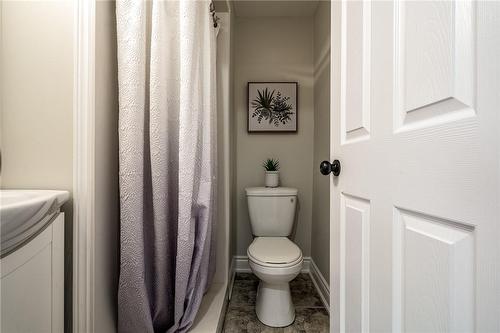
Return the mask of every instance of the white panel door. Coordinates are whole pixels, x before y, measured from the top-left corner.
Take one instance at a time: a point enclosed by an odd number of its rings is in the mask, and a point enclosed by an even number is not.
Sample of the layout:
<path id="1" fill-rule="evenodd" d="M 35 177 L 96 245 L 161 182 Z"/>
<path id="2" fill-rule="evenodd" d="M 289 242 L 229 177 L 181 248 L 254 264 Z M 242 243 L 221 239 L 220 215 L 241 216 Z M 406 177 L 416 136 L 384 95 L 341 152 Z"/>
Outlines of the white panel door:
<path id="1" fill-rule="evenodd" d="M 331 248 L 332 332 L 500 332 L 500 23 L 500 2 L 464 1 L 422 1 L 382 2 L 354 1 L 332 2 L 332 76 L 331 159 L 341 160 L 341 174 L 337 177 L 331 176 Z"/>

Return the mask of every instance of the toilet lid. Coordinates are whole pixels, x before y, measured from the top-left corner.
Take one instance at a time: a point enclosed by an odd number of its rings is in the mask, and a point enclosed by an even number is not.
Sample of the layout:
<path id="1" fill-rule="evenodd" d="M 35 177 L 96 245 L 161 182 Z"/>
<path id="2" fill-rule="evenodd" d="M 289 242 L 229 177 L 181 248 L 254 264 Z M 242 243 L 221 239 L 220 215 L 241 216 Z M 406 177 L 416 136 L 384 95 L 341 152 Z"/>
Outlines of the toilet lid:
<path id="1" fill-rule="evenodd" d="M 261 262 L 273 264 L 285 264 L 294 262 L 300 259 L 302 255 L 300 248 L 286 237 L 256 237 L 247 250 L 249 257 Z"/>

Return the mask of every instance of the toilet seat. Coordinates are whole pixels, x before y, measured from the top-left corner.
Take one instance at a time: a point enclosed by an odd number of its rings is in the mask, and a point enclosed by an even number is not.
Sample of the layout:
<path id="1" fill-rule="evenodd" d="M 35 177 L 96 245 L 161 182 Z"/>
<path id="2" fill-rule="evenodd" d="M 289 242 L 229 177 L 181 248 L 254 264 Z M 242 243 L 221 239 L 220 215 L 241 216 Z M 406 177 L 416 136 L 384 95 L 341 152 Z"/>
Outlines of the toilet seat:
<path id="1" fill-rule="evenodd" d="M 247 250 L 247 255 L 251 261 L 260 266 L 272 268 L 272 267 L 281 268 L 294 266 L 302 262 L 302 252 L 298 246 L 286 237 L 256 237 Z"/>

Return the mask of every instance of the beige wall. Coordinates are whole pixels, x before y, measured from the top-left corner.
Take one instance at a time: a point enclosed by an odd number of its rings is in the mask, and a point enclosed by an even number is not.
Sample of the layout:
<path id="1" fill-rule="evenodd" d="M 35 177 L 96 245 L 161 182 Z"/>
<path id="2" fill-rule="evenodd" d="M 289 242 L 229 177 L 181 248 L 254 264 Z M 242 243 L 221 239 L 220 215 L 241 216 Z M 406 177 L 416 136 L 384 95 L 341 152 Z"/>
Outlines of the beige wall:
<path id="1" fill-rule="evenodd" d="M 314 124 L 313 95 L 313 17 L 299 17 L 281 18 L 277 17 L 261 18 L 236 18 L 235 26 L 235 42 L 234 65 L 235 75 L 234 100 L 236 147 L 236 191 L 234 200 L 236 200 L 236 219 L 234 223 L 236 234 L 236 255 L 246 255 L 246 250 L 252 239 L 248 216 L 247 204 L 244 192 L 244 187 L 255 186 L 263 186 L 264 172 L 261 166 L 263 160 L 268 157 L 279 158 L 281 166 L 281 185 L 298 188 L 300 209 L 294 240 L 306 256 L 310 256 L 313 168 L 313 128 Z M 298 134 L 247 134 L 247 81 L 297 81 L 299 85 L 298 92 Z"/>
<path id="2" fill-rule="evenodd" d="M 69 1 L 2 1 L 0 5 L 1 17 L 1 97 L 1 119 L 0 134 L 2 159 L 1 188 L 59 189 L 72 191 L 72 168 L 73 126 L 72 121 L 73 97 L 73 3 Z M 65 290 L 71 291 L 72 223 L 72 205 L 71 200 L 62 208 L 66 212 L 65 231 Z M 71 292 L 65 292 L 65 303 L 66 329 L 71 323 Z"/>
<path id="3" fill-rule="evenodd" d="M 314 85 L 314 161 L 313 184 L 313 203 L 311 244 L 311 254 L 312 258 L 327 281 L 329 283 L 329 202 L 330 198 L 329 185 L 329 178 L 324 176 L 319 173 L 319 165 L 321 161 L 329 159 L 330 153 L 330 1 L 320 1 L 314 17 L 314 62 L 315 66 Z"/>
<path id="4" fill-rule="evenodd" d="M 2 155 L 2 188 L 48 188 L 72 190 L 72 112 L 73 76 L 73 10 L 71 2 L 38 2 L 9 1 L 1 3 L 2 13 L 2 113 L 1 141 Z"/>
<path id="5" fill-rule="evenodd" d="M 119 264 L 118 252 L 119 248 L 119 204 L 118 181 L 118 98 L 115 7 L 115 1 L 98 1 L 96 9 L 96 71 L 95 104 L 96 120 L 95 137 L 96 141 L 95 162 L 96 191 L 95 196 L 95 317 L 95 332 L 115 332 L 117 319 L 117 295 Z"/>

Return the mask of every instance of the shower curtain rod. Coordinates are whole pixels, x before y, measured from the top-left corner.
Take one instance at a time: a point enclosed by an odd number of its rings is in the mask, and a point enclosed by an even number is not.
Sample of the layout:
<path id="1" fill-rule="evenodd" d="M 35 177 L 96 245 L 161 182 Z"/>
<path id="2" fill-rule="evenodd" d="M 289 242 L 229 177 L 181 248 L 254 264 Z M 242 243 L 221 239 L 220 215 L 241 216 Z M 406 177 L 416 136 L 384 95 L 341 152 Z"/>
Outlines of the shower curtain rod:
<path id="1" fill-rule="evenodd" d="M 210 4 L 209 9 L 212 16 L 213 24 L 214 28 L 217 28 L 218 26 L 218 21 L 220 20 L 218 16 L 216 15 L 215 6 L 213 1 L 211 1 Z"/>

